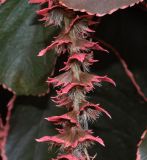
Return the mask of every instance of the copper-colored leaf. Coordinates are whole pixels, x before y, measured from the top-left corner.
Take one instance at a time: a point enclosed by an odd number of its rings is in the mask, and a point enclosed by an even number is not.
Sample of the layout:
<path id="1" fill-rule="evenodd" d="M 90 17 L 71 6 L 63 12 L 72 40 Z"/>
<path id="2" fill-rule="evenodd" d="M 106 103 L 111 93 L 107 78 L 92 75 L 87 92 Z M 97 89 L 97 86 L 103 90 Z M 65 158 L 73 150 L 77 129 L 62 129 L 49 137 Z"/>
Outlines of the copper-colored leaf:
<path id="1" fill-rule="evenodd" d="M 102 16 L 106 14 L 110 14 L 114 12 L 119 9 L 123 9 L 133 5 L 142 1 L 144 0 L 91 0 L 89 3 L 89 0 L 59 0 L 61 4 L 67 7 L 75 10 L 76 11 L 86 12 L 90 14 L 96 14 L 98 16 Z"/>

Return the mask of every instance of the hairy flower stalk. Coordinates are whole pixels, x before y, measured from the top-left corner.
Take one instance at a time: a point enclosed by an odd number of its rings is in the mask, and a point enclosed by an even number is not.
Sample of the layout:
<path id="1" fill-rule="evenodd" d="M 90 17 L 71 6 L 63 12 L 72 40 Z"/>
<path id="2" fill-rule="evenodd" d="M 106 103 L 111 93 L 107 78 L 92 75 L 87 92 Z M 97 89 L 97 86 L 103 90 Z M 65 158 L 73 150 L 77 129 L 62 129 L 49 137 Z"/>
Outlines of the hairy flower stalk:
<path id="1" fill-rule="evenodd" d="M 104 146 L 103 140 L 99 137 L 94 137 L 92 132 L 88 126 L 88 121 L 95 121 L 100 115 L 102 113 L 106 114 L 106 115 L 111 118 L 108 112 L 101 107 L 101 105 L 92 103 L 87 100 L 86 94 L 93 90 L 95 86 L 101 86 L 101 82 L 105 81 L 111 83 L 115 85 L 114 81 L 106 76 L 99 76 L 90 73 L 90 67 L 93 63 L 98 61 L 93 59 L 93 50 L 107 51 L 97 43 L 91 41 L 89 37 L 93 30 L 88 27 L 95 24 L 92 16 L 86 14 L 76 13 L 60 5 L 60 0 L 30 0 L 30 3 L 38 3 L 42 4 L 47 3 L 46 8 L 37 11 L 38 14 L 42 16 L 42 21 L 45 21 L 45 26 L 52 25 L 58 26 L 61 28 L 61 32 L 49 46 L 39 52 L 38 56 L 42 56 L 52 49 L 55 49 L 58 55 L 64 54 L 68 54 L 68 59 L 64 67 L 59 70 L 61 74 L 57 76 L 52 78 L 48 78 L 48 83 L 53 84 L 56 89 L 57 95 L 51 99 L 60 107 L 66 107 L 68 111 L 67 113 L 60 116 L 52 116 L 45 119 L 52 122 L 56 125 L 62 126 L 56 130 L 60 133 L 55 136 L 45 136 L 36 140 L 39 142 L 46 142 L 53 146 L 59 146 L 60 150 L 56 159 L 57 160 L 63 159 L 76 160 L 90 160 L 95 158 L 90 156 L 87 150 L 94 142 L 98 142 L 100 144 Z"/>

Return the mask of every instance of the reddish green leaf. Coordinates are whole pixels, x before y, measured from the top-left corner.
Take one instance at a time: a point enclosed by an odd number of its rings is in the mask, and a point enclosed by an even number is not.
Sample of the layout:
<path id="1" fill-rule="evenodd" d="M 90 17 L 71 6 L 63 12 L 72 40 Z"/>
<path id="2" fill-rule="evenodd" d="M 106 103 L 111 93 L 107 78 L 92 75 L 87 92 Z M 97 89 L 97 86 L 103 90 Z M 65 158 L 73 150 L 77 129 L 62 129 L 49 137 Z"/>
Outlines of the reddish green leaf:
<path id="1" fill-rule="evenodd" d="M 98 16 L 102 16 L 106 14 L 110 14 L 114 12 L 119 9 L 123 9 L 133 5 L 142 1 L 144 0 L 90 0 L 92 1 L 86 0 L 59 0 L 61 4 L 67 7 L 76 10 L 74 11 L 88 12 L 90 14 L 96 14 Z"/>

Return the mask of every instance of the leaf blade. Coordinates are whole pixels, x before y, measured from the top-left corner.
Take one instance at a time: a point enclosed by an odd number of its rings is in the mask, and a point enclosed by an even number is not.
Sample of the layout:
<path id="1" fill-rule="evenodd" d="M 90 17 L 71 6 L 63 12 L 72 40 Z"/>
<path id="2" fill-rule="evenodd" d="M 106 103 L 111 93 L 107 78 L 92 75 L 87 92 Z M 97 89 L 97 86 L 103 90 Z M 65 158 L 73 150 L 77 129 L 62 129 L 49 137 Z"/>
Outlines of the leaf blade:
<path id="1" fill-rule="evenodd" d="M 8 1 L 5 5 L 1 6 L 0 11 L 1 18 L 0 19 L 0 45 L 1 43 L 0 52 L 0 83 L 5 85 L 10 88 L 18 95 L 39 95 L 48 92 L 48 87 L 45 82 L 49 74 L 51 74 L 56 58 L 54 51 L 49 52 L 46 56 L 39 58 L 37 56 L 38 52 L 45 46 L 46 40 L 46 34 L 51 36 L 49 38 L 50 42 L 55 33 L 56 33 L 56 29 L 52 27 L 48 29 L 43 29 L 42 25 L 32 24 L 35 17 L 35 12 L 37 7 L 28 4 L 27 0 L 23 1 L 16 1 Z"/>
<path id="2" fill-rule="evenodd" d="M 131 6 L 135 5 L 135 4 L 144 1 L 142 0 L 100 0 L 102 1 L 97 0 L 93 0 L 93 1 L 89 3 L 89 0 L 80 0 L 82 1 L 74 0 L 59 0 L 62 5 L 67 7 L 71 9 L 74 9 L 76 11 L 87 12 L 89 14 L 95 14 L 100 17 L 105 15 L 106 14 L 110 14 L 118 10 L 119 9 L 123 9 L 128 7 Z"/>

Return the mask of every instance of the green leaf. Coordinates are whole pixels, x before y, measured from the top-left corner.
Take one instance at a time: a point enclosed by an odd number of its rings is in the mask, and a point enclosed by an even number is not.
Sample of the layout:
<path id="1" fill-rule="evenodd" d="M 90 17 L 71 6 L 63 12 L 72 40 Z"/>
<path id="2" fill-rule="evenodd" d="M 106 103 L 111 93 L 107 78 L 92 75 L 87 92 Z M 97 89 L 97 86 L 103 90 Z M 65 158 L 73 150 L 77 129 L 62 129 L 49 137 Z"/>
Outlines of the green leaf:
<path id="1" fill-rule="evenodd" d="M 55 28 L 51 27 L 47 29 L 44 29 L 43 25 L 35 24 L 35 20 L 36 14 L 35 12 L 38 8 L 34 5 L 29 5 L 27 0 L 11 0 L 6 3 L 0 7 L 0 66 L 0 83 L 5 85 L 13 90 L 18 95 L 37 95 L 42 94 L 47 92 L 48 87 L 45 81 L 50 74 L 54 66 L 55 61 L 56 57 L 53 51 L 49 53 L 43 57 L 36 57 L 39 51 L 46 46 L 46 43 L 49 43 L 52 39 L 56 32 Z M 49 42 L 45 42 L 48 38 Z M 36 20 L 37 22 L 37 17 Z"/>

